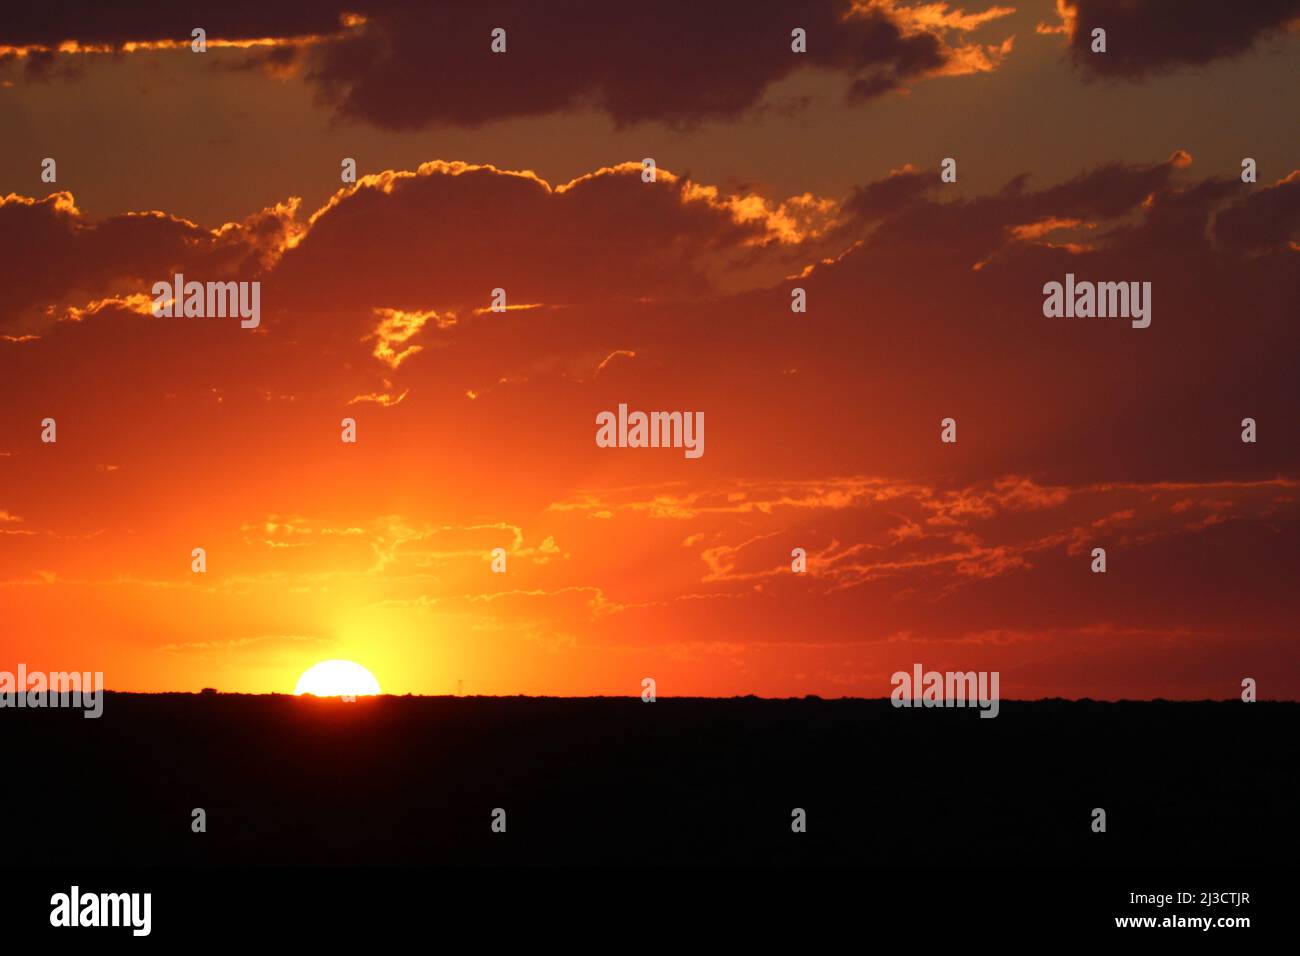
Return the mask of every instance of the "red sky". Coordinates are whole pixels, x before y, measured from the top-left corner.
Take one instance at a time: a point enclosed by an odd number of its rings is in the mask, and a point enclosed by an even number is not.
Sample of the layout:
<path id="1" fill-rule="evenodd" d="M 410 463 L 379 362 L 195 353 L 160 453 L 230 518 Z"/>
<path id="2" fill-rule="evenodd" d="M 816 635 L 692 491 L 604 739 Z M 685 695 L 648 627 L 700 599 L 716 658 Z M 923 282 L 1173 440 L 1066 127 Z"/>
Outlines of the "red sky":
<path id="1" fill-rule="evenodd" d="M 0 609 L 0 669 L 101 670 L 110 689 L 286 691 L 311 663 L 341 656 L 369 666 L 387 692 L 635 695 L 649 675 L 661 694 L 885 696 L 897 669 L 1000 670 L 1002 696 L 1233 698 L 1250 676 L 1264 698 L 1300 697 L 1295 580 L 1300 569 L 1300 451 L 1295 360 L 1300 339 L 1300 137 L 1296 121 L 1300 2 L 968 5 L 824 2 L 574 6 L 567 20 L 536 4 L 202 4 L 179 15 L 167 4 L 41 6 L 0 27 Z M 196 281 L 260 281 L 262 321 L 152 317 L 150 288 L 179 272 Z M 618 408 L 704 412 L 706 452 L 596 447 L 596 414 Z M 1065 277 L 1152 283 L 1152 321 L 1044 318 L 1042 286 Z M 808 54 L 790 52 L 791 28 L 808 30 Z M 360 182 L 340 183 L 342 158 L 356 158 Z M 507 53 L 488 52 L 494 26 L 507 28 Z M 190 52 L 192 27 L 207 29 L 208 52 Z M 1107 54 L 1087 48 L 1096 25 L 1107 29 Z M 357 444 L 340 442 L 342 418 L 357 419 Z M 958 182 L 940 182 L 942 158 L 957 159 Z M 939 442 L 943 418 L 957 419 L 957 443 Z M 1090 572 L 1092 548 L 1107 549 L 1107 573 Z M 190 572 L 192 548 L 206 548 L 208 572 Z M 1241 182 L 1241 158 L 1257 160 L 1258 182 Z M 808 312 L 790 312 L 792 288 L 806 289 Z M 1258 421 L 1258 442 L 1240 441 L 1242 418 Z M 791 572 L 794 547 L 807 549 L 808 572 Z M 57 443 L 41 443 L 44 418 L 57 420 Z M 43 158 L 57 160 L 57 182 L 41 181 Z M 643 182 L 642 158 L 657 160 L 657 181 Z M 488 310 L 498 286 L 515 309 Z"/>

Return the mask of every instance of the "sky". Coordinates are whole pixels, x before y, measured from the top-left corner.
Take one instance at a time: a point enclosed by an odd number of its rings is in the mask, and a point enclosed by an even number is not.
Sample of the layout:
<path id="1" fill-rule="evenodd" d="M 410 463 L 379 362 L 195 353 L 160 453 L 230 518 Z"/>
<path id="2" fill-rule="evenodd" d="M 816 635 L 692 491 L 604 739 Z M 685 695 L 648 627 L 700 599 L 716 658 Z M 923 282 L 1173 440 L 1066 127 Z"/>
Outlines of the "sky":
<path id="1" fill-rule="evenodd" d="M 613 4 L 171 3 L 33 4 L 0 25 L 0 670 L 101 671 L 110 690 L 288 692 L 308 666 L 333 657 L 361 662 L 389 693 L 636 695 L 651 676 L 660 695 L 885 696 L 896 670 L 998 670 L 1002 697 L 1234 699 L 1249 676 L 1263 698 L 1300 699 L 1296 583 L 1300 565 L 1300 330 L 1300 1 L 910 3 L 904 0 Z M 596 415 L 619 408 L 704 413 L 704 450 L 599 447 Z M 1150 283 L 1151 323 L 1044 315 L 1045 283 L 1082 280 Z M 259 282 L 261 319 L 153 315 L 154 283 Z"/>

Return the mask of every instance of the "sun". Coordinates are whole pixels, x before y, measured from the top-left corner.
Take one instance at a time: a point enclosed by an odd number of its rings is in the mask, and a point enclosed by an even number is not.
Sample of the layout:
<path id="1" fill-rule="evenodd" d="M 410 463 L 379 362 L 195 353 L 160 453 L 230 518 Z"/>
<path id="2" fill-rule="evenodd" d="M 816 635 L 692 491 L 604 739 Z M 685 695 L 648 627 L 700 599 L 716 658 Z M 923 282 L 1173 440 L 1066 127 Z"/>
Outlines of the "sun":
<path id="1" fill-rule="evenodd" d="M 354 662 L 343 660 L 328 660 L 313 665 L 300 676 L 294 691 L 295 695 L 311 695 L 323 697 L 377 695 L 382 693 L 375 677 L 365 668 Z"/>

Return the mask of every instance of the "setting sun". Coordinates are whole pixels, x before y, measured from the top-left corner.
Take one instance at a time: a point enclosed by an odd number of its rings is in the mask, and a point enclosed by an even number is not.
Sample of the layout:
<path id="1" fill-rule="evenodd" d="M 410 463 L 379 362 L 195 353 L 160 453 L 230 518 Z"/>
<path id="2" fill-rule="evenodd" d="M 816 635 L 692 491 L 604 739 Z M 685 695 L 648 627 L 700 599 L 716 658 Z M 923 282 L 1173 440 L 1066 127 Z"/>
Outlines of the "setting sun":
<path id="1" fill-rule="evenodd" d="M 295 695 L 311 695 L 323 697 L 379 695 L 382 691 L 376 679 L 367 669 L 356 663 L 344 660 L 328 660 L 314 665 L 301 675 L 294 690 Z"/>

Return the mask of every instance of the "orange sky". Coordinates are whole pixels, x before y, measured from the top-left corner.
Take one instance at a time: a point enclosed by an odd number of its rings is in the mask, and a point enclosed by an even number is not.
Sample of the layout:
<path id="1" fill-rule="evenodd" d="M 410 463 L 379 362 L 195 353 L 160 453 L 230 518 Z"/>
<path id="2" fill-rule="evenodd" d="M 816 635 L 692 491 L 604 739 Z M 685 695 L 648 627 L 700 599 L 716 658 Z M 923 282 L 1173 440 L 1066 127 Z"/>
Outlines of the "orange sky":
<path id="1" fill-rule="evenodd" d="M 459 12 L 359 4 L 196 11 L 217 43 L 207 51 L 125 48 L 188 38 L 191 24 L 147 3 L 118 16 L 30 14 L 0 28 L 0 246 L 0 670 L 102 670 L 112 690 L 290 691 L 302 670 L 327 657 L 358 660 L 396 693 L 633 694 L 650 675 L 661 694 L 885 696 L 897 669 L 1000 670 L 1002 696 L 1233 698 L 1248 675 L 1264 697 L 1300 697 L 1294 581 L 1300 568 L 1300 465 L 1295 378 L 1300 293 L 1300 186 L 1294 80 L 1300 57 L 1296 4 L 1263 3 L 1248 16 L 1203 2 L 1181 4 L 1176 34 L 1114 3 L 970 7 L 877 2 L 852 13 L 830 0 L 779 8 L 667 6 L 652 25 L 592 4 L 585 31 L 565 30 L 522 3 Z M 1065 276 L 1153 283 L 1153 321 L 1044 318 L 1042 286 Z M 704 412 L 706 452 L 596 447 L 596 415 L 619 407 Z M 150 287 L 180 272 L 189 280 L 261 282 L 261 320 L 152 317 Z M 1076 35 L 1094 20 L 1108 24 L 1114 58 L 1099 65 Z M 808 59 L 789 53 L 789 25 L 809 29 Z M 509 27 L 507 54 L 486 53 L 489 29 Z M 361 182 L 339 182 L 344 156 L 356 157 Z M 939 181 L 942 157 L 958 159 L 958 183 Z M 1240 182 L 1241 157 L 1257 159 L 1258 183 Z M 1089 572 L 1092 548 L 1107 548 L 1107 574 Z M 958 442 L 939 442 L 944 417 L 958 420 Z M 190 572 L 192 548 L 207 549 L 207 573 Z M 357 443 L 339 441 L 342 418 L 357 420 Z M 1258 420 L 1259 441 L 1240 442 L 1245 416 Z M 806 289 L 808 312 L 790 312 L 792 288 Z M 808 573 L 790 571 L 794 547 L 807 549 Z M 57 159 L 57 182 L 41 182 L 43 157 Z M 57 443 L 41 443 L 44 418 L 57 420 Z M 514 309 L 489 311 L 498 286 Z"/>

